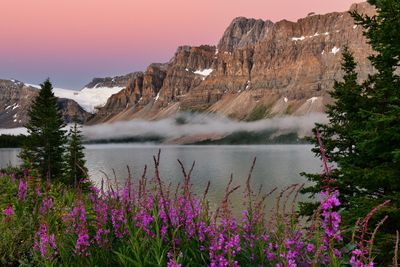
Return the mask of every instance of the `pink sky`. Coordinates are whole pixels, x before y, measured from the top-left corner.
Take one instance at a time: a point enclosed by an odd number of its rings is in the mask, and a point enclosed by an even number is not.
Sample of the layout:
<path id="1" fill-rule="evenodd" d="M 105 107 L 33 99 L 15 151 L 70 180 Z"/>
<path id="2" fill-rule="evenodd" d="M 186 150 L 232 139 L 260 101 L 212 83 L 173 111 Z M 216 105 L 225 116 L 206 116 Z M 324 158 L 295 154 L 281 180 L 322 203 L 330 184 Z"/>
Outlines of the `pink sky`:
<path id="1" fill-rule="evenodd" d="M 150 1 L 132 0 L 2 0 L 0 6 L 1 10 L 0 23 L 0 78 L 12 78 L 31 83 L 39 83 L 49 76 L 57 87 L 79 89 L 93 78 L 127 73 L 144 69 L 151 62 L 165 62 L 171 59 L 178 45 L 216 44 L 233 18 L 243 16 L 275 21 L 283 19 L 295 20 L 305 16 L 310 12 L 323 13 L 347 10 L 355 0 L 206 0 L 197 1 L 187 0 L 156 0 Z"/>

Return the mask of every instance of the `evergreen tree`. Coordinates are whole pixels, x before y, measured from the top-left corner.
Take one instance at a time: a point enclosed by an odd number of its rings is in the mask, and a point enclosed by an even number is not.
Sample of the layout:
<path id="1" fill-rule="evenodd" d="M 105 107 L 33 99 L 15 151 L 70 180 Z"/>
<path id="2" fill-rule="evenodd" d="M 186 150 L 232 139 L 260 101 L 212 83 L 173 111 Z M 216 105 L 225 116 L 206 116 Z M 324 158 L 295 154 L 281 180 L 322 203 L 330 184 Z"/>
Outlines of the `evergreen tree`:
<path id="1" fill-rule="evenodd" d="M 335 81 L 333 90 L 329 92 L 335 103 L 327 106 L 327 115 L 329 120 L 329 124 L 317 124 L 313 131 L 315 136 L 317 129 L 320 134 L 328 160 L 332 163 L 337 163 L 340 168 L 343 160 L 356 156 L 356 141 L 354 136 L 356 131 L 362 127 L 363 121 L 362 115 L 359 111 L 365 108 L 366 103 L 364 99 L 362 86 L 357 83 L 358 76 L 356 72 L 356 63 L 350 51 L 345 46 L 342 56 L 342 60 L 343 82 Z M 352 186 L 353 181 L 351 177 L 345 176 L 336 168 L 331 171 L 330 178 L 336 182 L 332 185 L 339 189 L 341 194 L 342 206 L 346 207 L 350 202 L 348 197 L 352 196 L 357 187 Z M 314 182 L 314 186 L 309 186 L 302 190 L 303 193 L 311 193 L 312 198 L 319 192 L 324 185 L 325 177 L 318 174 L 307 174 L 303 173 L 309 180 Z M 317 201 L 316 203 L 300 203 L 302 214 L 310 216 L 318 205 Z M 318 142 L 316 138 L 309 139 L 315 146 L 313 152 L 320 157 L 320 151 Z"/>
<path id="2" fill-rule="evenodd" d="M 69 133 L 68 154 L 67 160 L 68 162 L 68 184 L 75 186 L 75 187 L 79 185 L 84 186 L 87 184 L 87 175 L 88 171 L 85 165 L 86 163 L 84 156 L 84 147 L 82 144 L 82 136 L 79 127 L 76 122 L 71 128 Z"/>
<path id="3" fill-rule="evenodd" d="M 376 70 L 361 86 L 356 83 L 356 76 L 350 58 L 344 54 L 343 69 L 345 73 L 344 83 L 336 83 L 332 95 L 336 101 L 334 105 L 328 108 L 329 123 L 325 125 L 317 125 L 331 160 L 337 164 L 338 168 L 331 174 L 337 181 L 336 185 L 341 192 L 341 200 L 345 209 L 342 213 L 343 224 L 354 225 L 357 219 L 366 216 L 372 209 L 385 200 L 391 200 L 390 205 L 381 211 L 370 220 L 371 231 L 380 219 L 387 215 L 388 217 L 375 239 L 375 246 L 381 250 L 379 263 L 386 266 L 391 262 L 391 255 L 395 241 L 395 232 L 400 226 L 400 78 L 398 74 L 400 58 L 400 0 L 370 0 L 369 3 L 375 5 L 378 12 L 376 16 L 361 15 L 356 12 L 351 13 L 357 24 L 364 26 L 364 33 L 369 43 L 375 52 L 369 59 Z M 320 185 L 321 179 L 318 175 L 308 174 L 306 176 Z M 303 205 L 303 213 L 310 212 L 310 205 Z M 317 187 L 309 187 L 304 192 L 316 192 Z"/>
<path id="4" fill-rule="evenodd" d="M 351 214 L 363 212 L 364 213 L 384 200 L 391 200 L 390 206 L 383 210 L 378 218 L 389 215 L 377 238 L 377 244 L 384 251 L 393 252 L 393 245 L 395 241 L 395 231 L 400 229 L 400 159 L 399 155 L 400 147 L 400 78 L 398 74 L 400 59 L 400 0 L 371 0 L 367 1 L 377 7 L 378 15 L 372 17 L 364 16 L 354 12 L 352 14 L 356 22 L 364 27 L 364 33 L 373 49 L 376 53 L 368 58 L 376 70 L 374 74 L 370 76 L 365 84 L 365 92 L 368 108 L 360 112 L 369 119 L 365 121 L 365 126 L 357 132 L 358 146 L 358 157 L 352 161 L 345 162 L 345 168 L 352 177 L 354 181 L 364 191 L 352 202 L 354 203 L 349 210 L 349 220 Z"/>
<path id="5" fill-rule="evenodd" d="M 29 112 L 28 110 L 29 121 L 26 126 L 29 136 L 23 147 L 20 157 L 31 167 L 37 170 L 43 179 L 48 178 L 52 180 L 63 180 L 65 168 L 66 166 L 64 156 L 66 140 L 63 120 L 57 104 L 57 100 L 52 91 L 52 85 L 48 79 L 41 84 L 41 89 L 38 95 L 34 100 Z"/>

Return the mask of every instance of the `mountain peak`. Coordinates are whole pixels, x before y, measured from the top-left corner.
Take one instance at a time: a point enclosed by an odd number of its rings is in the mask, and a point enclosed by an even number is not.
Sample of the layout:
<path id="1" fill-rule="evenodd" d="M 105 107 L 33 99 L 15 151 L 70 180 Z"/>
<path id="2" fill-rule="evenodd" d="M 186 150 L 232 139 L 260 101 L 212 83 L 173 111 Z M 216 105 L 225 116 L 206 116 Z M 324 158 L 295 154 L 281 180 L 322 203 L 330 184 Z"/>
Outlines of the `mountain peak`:
<path id="1" fill-rule="evenodd" d="M 124 75 L 111 77 L 97 78 L 93 78 L 91 82 L 85 85 L 84 88 L 100 88 L 107 87 L 111 88 L 116 87 L 125 87 L 128 85 L 129 81 L 135 78 L 140 72 L 135 72 Z"/>
<path id="2" fill-rule="evenodd" d="M 231 23 L 225 31 L 218 45 L 218 49 L 221 51 L 227 51 L 231 52 L 235 49 L 240 48 L 238 49 L 254 44 L 265 37 L 272 28 L 274 24 L 271 20 L 266 20 L 242 17 L 238 17 L 233 19 Z"/>

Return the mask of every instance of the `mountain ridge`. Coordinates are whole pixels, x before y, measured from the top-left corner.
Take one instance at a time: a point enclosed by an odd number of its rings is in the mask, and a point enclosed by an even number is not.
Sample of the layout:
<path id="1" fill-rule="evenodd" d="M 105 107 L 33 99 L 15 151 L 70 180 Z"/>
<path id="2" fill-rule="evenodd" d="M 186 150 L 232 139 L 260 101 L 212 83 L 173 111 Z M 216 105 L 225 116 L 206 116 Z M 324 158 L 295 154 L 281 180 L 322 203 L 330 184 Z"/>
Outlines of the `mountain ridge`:
<path id="1" fill-rule="evenodd" d="M 324 112 L 324 107 L 331 102 L 328 92 L 333 86 L 334 80 L 341 79 L 340 56 L 343 46 L 348 46 L 357 60 L 360 80 L 364 79 L 374 70 L 366 57 L 372 52 L 363 35 L 361 27 L 356 26 L 348 12 L 333 12 L 322 15 L 313 14 L 294 22 L 283 20 L 274 23 L 268 20 L 239 17 L 234 19 L 223 34 L 217 46 L 204 45 L 195 47 L 189 46 L 180 46 L 170 61 L 161 68 L 157 65 L 150 65 L 143 73 L 131 80 L 125 89 L 109 98 L 107 102 L 88 123 L 91 124 L 135 119 L 156 120 L 164 118 L 181 111 L 199 111 L 215 113 L 240 120 L 250 120 L 255 110 L 266 109 L 259 118 L 287 115 L 303 115 L 313 112 Z M 352 5 L 350 9 L 370 15 L 376 13 L 375 8 L 365 2 Z"/>
<path id="2" fill-rule="evenodd" d="M 166 63 L 154 63 L 149 65 L 146 70 L 113 77 L 95 78 L 80 91 L 58 91 L 59 96 L 68 97 L 84 107 L 84 112 L 70 108 L 81 114 L 82 121 L 88 124 L 107 123 L 134 119 L 157 120 L 171 116 L 183 111 L 198 111 L 212 113 L 240 120 L 252 120 L 287 115 L 297 116 L 317 112 L 324 112 L 325 106 L 332 101 L 328 93 L 333 86 L 334 80 L 341 78 L 340 55 L 344 46 L 348 46 L 353 53 L 357 62 L 360 80 L 364 79 L 374 70 L 366 58 L 372 52 L 363 35 L 361 27 L 356 26 L 348 12 L 334 12 L 323 15 L 311 14 L 294 22 L 286 20 L 274 21 L 241 17 L 234 18 L 222 35 L 217 45 L 179 46 L 172 58 Z M 5 122 L 0 127 L 20 127 L 26 119 L 24 113 L 19 114 L 21 119 L 15 120 L 7 107 L 16 103 L 12 98 L 2 96 L 4 109 L 0 111 L 0 120 Z M 370 15 L 376 12 L 373 6 L 365 2 L 351 5 L 351 9 Z M 26 110 L 29 106 L 27 98 L 20 98 Z M 33 95 L 22 87 L 18 89 L 21 94 Z M 104 89 L 107 95 L 93 93 L 98 89 Z M 0 95 L 7 94 L 2 81 Z"/>

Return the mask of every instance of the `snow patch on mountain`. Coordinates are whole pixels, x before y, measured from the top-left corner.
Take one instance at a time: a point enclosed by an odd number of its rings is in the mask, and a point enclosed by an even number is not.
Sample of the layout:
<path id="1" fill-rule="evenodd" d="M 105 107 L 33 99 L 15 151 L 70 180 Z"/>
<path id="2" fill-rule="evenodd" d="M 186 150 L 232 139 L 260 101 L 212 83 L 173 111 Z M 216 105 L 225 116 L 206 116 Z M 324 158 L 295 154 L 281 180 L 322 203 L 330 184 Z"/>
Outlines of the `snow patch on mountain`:
<path id="1" fill-rule="evenodd" d="M 307 37 L 304 36 L 300 36 L 302 37 L 292 37 L 292 40 L 295 41 L 301 41 L 305 39 Z"/>
<path id="2" fill-rule="evenodd" d="M 336 52 L 337 54 L 340 50 L 340 48 L 337 48 L 336 46 L 332 48 L 331 53 L 335 55 L 336 55 Z"/>
<path id="3" fill-rule="evenodd" d="M 193 72 L 196 74 L 198 74 L 203 76 L 207 76 L 211 74 L 213 70 L 214 69 L 205 69 L 201 70 L 197 70 Z"/>
<path id="4" fill-rule="evenodd" d="M 312 97 L 306 101 L 309 102 L 313 103 L 318 100 L 318 97 Z"/>
<path id="5" fill-rule="evenodd" d="M 92 113 L 96 110 L 96 108 L 104 106 L 111 95 L 115 94 L 125 88 L 123 87 L 104 87 L 86 88 L 86 87 L 79 91 L 72 90 L 59 88 L 53 88 L 53 91 L 56 97 L 63 98 L 71 99 L 75 101 L 86 111 Z M 25 85 L 40 89 L 40 86 L 31 84 L 27 84 Z"/>

